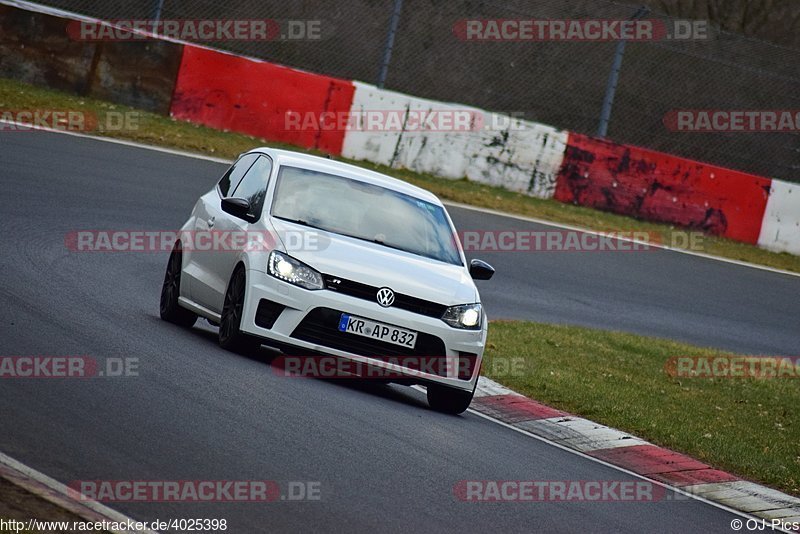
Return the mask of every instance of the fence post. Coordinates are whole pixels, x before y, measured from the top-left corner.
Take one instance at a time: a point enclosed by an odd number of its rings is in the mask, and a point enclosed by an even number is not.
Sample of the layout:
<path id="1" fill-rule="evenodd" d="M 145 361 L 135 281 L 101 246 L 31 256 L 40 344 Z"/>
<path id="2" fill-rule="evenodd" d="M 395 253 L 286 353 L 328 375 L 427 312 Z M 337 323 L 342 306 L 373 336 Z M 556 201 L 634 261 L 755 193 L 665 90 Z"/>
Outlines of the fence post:
<path id="1" fill-rule="evenodd" d="M 384 48 L 378 79 L 376 84 L 378 88 L 383 88 L 388 74 L 388 70 L 391 59 L 392 51 L 402 8 L 403 0 L 394 0 L 394 6 L 390 22 L 390 26 Z"/>
<path id="2" fill-rule="evenodd" d="M 151 18 L 154 23 L 158 23 L 161 19 L 163 9 L 165 0 L 154 0 L 154 4 Z"/>
<path id="3" fill-rule="evenodd" d="M 621 69 L 626 44 L 626 40 L 620 39 L 617 43 L 611 70 L 608 79 L 599 123 L 597 133 L 597 137 L 606 137 L 610 120 L 617 86 Z M 641 5 L 631 18 L 631 20 L 637 20 L 649 13 L 649 9 Z"/>

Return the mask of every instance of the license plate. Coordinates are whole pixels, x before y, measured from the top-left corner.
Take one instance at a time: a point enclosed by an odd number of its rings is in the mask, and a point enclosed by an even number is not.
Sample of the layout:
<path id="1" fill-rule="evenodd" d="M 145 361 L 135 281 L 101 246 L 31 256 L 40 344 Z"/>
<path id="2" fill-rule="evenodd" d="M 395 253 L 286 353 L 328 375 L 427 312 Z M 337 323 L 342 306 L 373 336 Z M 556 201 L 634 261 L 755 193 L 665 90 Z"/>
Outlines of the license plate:
<path id="1" fill-rule="evenodd" d="M 414 348 L 417 336 L 416 332 L 392 326 L 347 314 L 342 314 L 340 320 L 338 330 L 346 333 L 358 335 L 409 348 Z"/>

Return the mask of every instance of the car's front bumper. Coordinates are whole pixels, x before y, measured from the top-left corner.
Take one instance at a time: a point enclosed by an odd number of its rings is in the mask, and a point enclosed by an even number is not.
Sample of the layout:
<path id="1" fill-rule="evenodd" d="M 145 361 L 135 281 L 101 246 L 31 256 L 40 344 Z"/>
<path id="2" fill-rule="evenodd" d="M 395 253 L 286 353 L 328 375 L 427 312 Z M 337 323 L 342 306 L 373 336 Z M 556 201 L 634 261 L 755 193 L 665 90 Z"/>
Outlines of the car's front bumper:
<path id="1" fill-rule="evenodd" d="M 311 354 L 328 354 L 388 371 L 390 376 L 400 376 L 411 382 L 440 384 L 472 392 L 477 381 L 485 344 L 486 328 L 479 330 L 462 330 L 451 327 L 439 319 L 396 308 L 383 308 L 378 303 L 329 290 L 310 291 L 279 280 L 261 271 L 250 269 L 247 273 L 248 284 L 241 327 L 243 331 L 279 345 L 286 345 L 306 350 Z M 387 353 L 376 350 L 374 354 L 366 355 L 364 349 L 357 353 L 346 350 L 348 339 L 356 344 L 365 341 L 358 336 L 338 332 L 335 327 L 342 312 L 418 332 L 417 353 L 393 358 L 394 346 L 386 345 Z M 263 327 L 264 319 L 256 319 L 258 307 L 262 299 L 284 307 L 269 328 Z M 424 365 L 411 368 L 395 364 L 435 357 L 437 361 L 436 372 L 425 372 L 418 369 L 432 370 Z M 298 339 L 308 332 L 309 321 L 314 321 L 313 327 L 325 334 L 315 341 Z M 441 340 L 444 349 L 443 353 L 430 354 L 425 351 L 427 347 L 437 346 L 435 339 Z"/>

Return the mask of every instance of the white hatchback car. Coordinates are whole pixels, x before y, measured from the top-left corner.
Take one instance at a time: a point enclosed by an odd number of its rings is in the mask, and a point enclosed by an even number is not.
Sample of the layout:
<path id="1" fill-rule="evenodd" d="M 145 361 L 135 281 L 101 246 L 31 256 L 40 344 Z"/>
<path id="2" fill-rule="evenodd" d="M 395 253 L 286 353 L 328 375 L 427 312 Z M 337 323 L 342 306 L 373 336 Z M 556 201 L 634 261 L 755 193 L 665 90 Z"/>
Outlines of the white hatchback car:
<path id="1" fill-rule="evenodd" d="M 466 261 L 453 224 L 443 205 L 433 194 L 399 180 L 349 164 L 288 151 L 260 147 L 240 156 L 211 191 L 199 198 L 169 258 L 160 300 L 161 318 L 189 327 L 201 316 L 218 325 L 220 346 L 237 351 L 257 350 L 261 343 L 275 347 L 287 354 L 329 358 L 363 366 L 392 382 L 424 385 L 432 408 L 449 413 L 462 413 L 470 404 L 477 384 L 487 333 L 487 318 L 473 279 L 489 279 L 495 270 L 481 260 Z"/>

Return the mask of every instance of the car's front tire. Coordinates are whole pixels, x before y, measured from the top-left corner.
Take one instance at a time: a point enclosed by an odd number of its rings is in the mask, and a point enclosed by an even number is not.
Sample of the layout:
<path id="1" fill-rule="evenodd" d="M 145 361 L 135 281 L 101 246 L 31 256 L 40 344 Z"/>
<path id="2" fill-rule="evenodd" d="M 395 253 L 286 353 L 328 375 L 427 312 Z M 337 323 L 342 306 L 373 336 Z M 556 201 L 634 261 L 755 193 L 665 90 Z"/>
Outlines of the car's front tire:
<path id="1" fill-rule="evenodd" d="M 460 414 L 467 410 L 474 396 L 474 391 L 466 391 L 449 387 L 430 384 L 427 388 L 427 397 L 430 407 L 435 410 L 444 413 L 456 415 Z"/>
<path id="2" fill-rule="evenodd" d="M 219 329 L 219 344 L 224 349 L 243 354 L 255 352 L 260 346 L 260 340 L 241 331 L 241 327 L 246 289 L 246 276 L 244 268 L 240 265 L 235 270 L 229 282 L 225 295 Z"/>
<path id="3" fill-rule="evenodd" d="M 180 295 L 180 286 L 182 266 L 182 251 L 179 244 L 176 244 L 171 253 L 168 262 L 162 287 L 160 299 L 160 317 L 165 320 L 184 327 L 190 327 L 194 325 L 197 319 L 197 315 L 186 309 L 181 307 L 178 303 L 178 299 Z"/>

